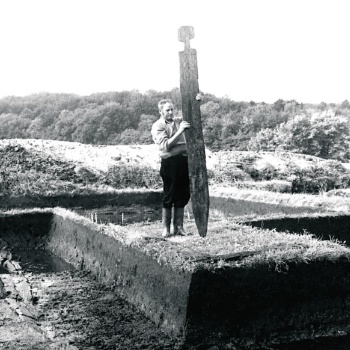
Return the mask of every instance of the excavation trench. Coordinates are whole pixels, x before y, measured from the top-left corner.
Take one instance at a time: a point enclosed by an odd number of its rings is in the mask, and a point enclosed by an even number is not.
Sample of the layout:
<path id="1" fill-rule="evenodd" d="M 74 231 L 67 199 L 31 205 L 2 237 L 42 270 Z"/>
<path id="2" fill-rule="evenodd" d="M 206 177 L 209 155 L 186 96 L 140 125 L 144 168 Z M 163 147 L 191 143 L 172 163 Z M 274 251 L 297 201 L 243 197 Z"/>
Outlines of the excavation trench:
<path id="1" fill-rule="evenodd" d="M 38 211 L 34 211 L 0 215 L 1 268 L 0 273 L 0 348 L 10 350 L 21 349 L 30 350 L 65 349 L 69 350 L 86 349 L 173 349 L 180 340 L 166 333 L 134 306 L 119 295 L 111 284 L 101 283 L 102 274 L 97 276 L 85 270 L 81 259 L 73 259 L 69 262 L 61 257 L 59 252 L 51 241 L 57 239 L 56 234 L 65 230 L 77 235 L 83 235 L 70 220 L 54 214 L 51 210 Z M 61 225 L 58 217 L 67 224 L 62 231 L 53 228 Z M 90 233 L 91 227 L 85 220 L 85 233 Z M 80 248 L 75 247 L 73 251 L 78 252 Z"/>
<path id="2" fill-rule="evenodd" d="M 121 240 L 113 233 L 101 230 L 101 226 L 91 220 L 91 212 L 85 212 L 86 218 L 59 208 L 51 209 L 11 212 L 0 214 L 0 239 L 4 251 L 10 247 L 14 266 L 18 260 L 21 270 L 14 267 L 10 273 L 3 271 L 0 275 L 0 302 L 2 314 L 0 333 L 0 345 L 5 349 L 136 349 L 141 348 L 156 349 L 195 348 L 207 349 L 212 345 L 234 344 L 237 349 L 253 349 L 252 344 L 262 349 L 264 344 L 276 349 L 292 348 L 295 342 L 298 349 L 308 348 L 319 349 L 334 349 L 326 346 L 331 340 L 332 346 L 338 342 L 340 350 L 350 330 L 350 270 L 348 261 L 317 261 L 306 264 L 290 264 L 288 273 L 281 273 L 264 265 L 250 268 L 199 268 L 192 271 L 161 263 L 151 255 Z"/>

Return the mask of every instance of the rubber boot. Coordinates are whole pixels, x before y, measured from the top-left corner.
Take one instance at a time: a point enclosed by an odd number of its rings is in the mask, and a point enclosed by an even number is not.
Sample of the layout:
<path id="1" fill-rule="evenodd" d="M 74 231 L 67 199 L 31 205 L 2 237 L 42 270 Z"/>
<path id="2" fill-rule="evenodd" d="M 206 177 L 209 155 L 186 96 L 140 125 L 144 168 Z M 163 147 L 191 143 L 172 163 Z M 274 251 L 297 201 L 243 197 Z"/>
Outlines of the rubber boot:
<path id="1" fill-rule="evenodd" d="M 183 228 L 184 214 L 184 208 L 175 208 L 174 206 L 174 216 L 173 223 L 174 231 L 174 235 L 178 235 L 185 236 L 187 235 Z"/>
<path id="2" fill-rule="evenodd" d="M 172 234 L 170 233 L 171 217 L 171 208 L 162 208 L 162 224 L 163 226 L 162 237 L 168 237 Z"/>

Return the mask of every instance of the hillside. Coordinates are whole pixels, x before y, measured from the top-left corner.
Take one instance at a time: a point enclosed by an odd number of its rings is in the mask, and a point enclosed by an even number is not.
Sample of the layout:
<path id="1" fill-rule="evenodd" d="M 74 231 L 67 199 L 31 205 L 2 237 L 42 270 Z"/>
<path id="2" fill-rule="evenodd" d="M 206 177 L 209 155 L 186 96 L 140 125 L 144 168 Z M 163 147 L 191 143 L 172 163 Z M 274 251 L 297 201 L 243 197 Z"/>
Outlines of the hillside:
<path id="1" fill-rule="evenodd" d="M 22 195 L 26 194 L 43 195 L 48 195 L 68 193 L 84 193 L 112 191 L 116 189 L 131 188 L 143 188 L 156 189 L 161 187 L 161 181 L 159 175 L 160 162 L 156 145 L 109 145 L 103 146 L 61 141 L 26 139 L 12 139 L 8 140 L 0 140 L 0 154 L 2 161 L 0 167 L 0 195 Z M 235 187 L 256 190 L 266 190 L 282 192 L 292 192 L 291 186 L 293 179 L 298 179 L 299 192 L 329 191 L 334 188 L 345 188 L 350 187 L 350 173 L 347 166 L 338 161 L 321 159 L 316 157 L 285 152 L 278 153 L 266 152 L 224 151 L 212 152 L 206 149 L 209 180 L 210 186 L 222 186 Z"/>
<path id="2" fill-rule="evenodd" d="M 135 165 L 135 164 L 157 168 L 159 163 L 157 151 L 154 145 L 131 145 L 105 146 L 84 144 L 76 142 L 72 142 L 49 140 L 25 139 L 13 139 L 11 140 L 0 140 L 0 147 L 4 147 L 8 145 L 20 145 L 30 152 L 34 152 L 44 157 L 51 157 L 55 159 L 71 162 L 77 166 L 85 167 L 92 170 L 106 172 L 111 166 L 123 164 Z"/>
<path id="3" fill-rule="evenodd" d="M 19 145 L 31 152 L 35 152 L 43 157 L 51 157 L 54 159 L 71 162 L 78 166 L 85 167 L 89 169 L 105 172 L 110 168 L 114 166 L 124 164 L 144 166 L 158 169 L 160 162 L 156 145 L 96 145 L 84 144 L 77 142 L 71 142 L 51 140 L 25 139 L 0 140 L 0 148 Z M 288 168 L 291 162 L 296 164 L 303 169 L 310 168 L 317 165 L 321 165 L 328 161 L 313 156 L 307 155 L 296 154 L 288 152 L 258 152 L 260 153 L 245 151 L 224 151 L 212 152 L 206 148 L 207 162 L 208 171 L 226 167 L 228 164 L 243 163 L 251 165 L 254 163 L 255 169 L 262 169 L 267 166 L 271 166 L 283 172 Z"/>

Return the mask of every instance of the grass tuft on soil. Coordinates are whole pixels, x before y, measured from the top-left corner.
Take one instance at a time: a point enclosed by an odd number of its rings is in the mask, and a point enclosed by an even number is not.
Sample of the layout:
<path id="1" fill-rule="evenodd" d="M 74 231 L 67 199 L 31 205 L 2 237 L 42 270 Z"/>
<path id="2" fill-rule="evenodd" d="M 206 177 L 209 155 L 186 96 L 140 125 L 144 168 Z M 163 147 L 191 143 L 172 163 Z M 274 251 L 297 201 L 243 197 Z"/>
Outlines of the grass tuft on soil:
<path id="1" fill-rule="evenodd" d="M 243 225 L 229 219 L 212 220 L 209 224 L 207 237 L 203 238 L 198 235 L 194 220 L 188 220 L 185 227 L 189 236 L 175 236 L 165 239 L 161 237 L 161 222 L 143 223 L 138 223 L 122 226 L 111 224 L 95 224 L 88 219 L 68 210 L 60 208 L 55 208 L 54 213 L 68 219 L 85 225 L 103 234 L 109 235 L 124 245 L 136 248 L 155 259 L 161 264 L 169 265 L 173 268 L 191 271 L 201 268 L 214 269 L 226 267 L 239 268 L 247 268 L 257 265 L 266 265 L 271 269 L 278 271 L 287 271 L 289 263 L 308 263 L 312 261 L 326 260 L 335 262 L 339 260 L 350 260 L 350 249 L 344 243 L 334 239 L 323 241 L 306 232 L 302 234 L 296 234 L 285 232 L 281 233 L 274 230 L 265 230 Z M 247 253 L 242 258 L 230 261 L 226 260 L 225 256 L 236 253 Z"/>
<path id="2" fill-rule="evenodd" d="M 72 211 L 58 207 L 51 209 L 30 209 L 5 211 L 0 213 L 1 216 L 12 216 L 24 214 L 46 213 L 50 212 L 63 218 L 84 226 L 90 230 L 111 237 L 123 245 L 137 250 L 157 260 L 159 264 L 169 266 L 176 270 L 191 272 L 204 269 L 214 271 L 225 268 L 242 269 L 248 269 L 263 266 L 272 271 L 281 272 L 287 272 L 290 264 L 307 264 L 312 262 L 325 261 L 335 263 L 339 261 L 350 261 L 350 248 L 343 242 L 334 239 L 322 240 L 306 232 L 299 234 L 256 228 L 240 224 L 230 219 L 214 219 L 209 222 L 207 237 L 203 238 L 198 235 L 194 220 L 186 220 L 185 226 L 188 236 L 175 236 L 165 239 L 161 237 L 162 226 L 160 221 L 144 223 L 137 223 L 124 226 L 112 224 L 98 224 Z M 233 259 L 226 259 L 234 254 L 239 255 Z"/>
<path id="3" fill-rule="evenodd" d="M 155 146 L 106 146 L 100 147 L 66 142 L 35 140 L 1 140 L 0 145 L 0 152 L 2 156 L 2 171 L 0 175 L 0 195 L 54 196 L 60 195 L 116 193 L 120 191 L 146 191 L 147 186 L 154 184 L 154 176 L 159 180 L 159 160 L 156 152 L 150 152 Z M 207 237 L 203 238 L 199 237 L 193 220 L 187 220 L 186 225 L 190 235 L 186 237 L 173 237 L 165 240 L 160 236 L 161 222 L 135 224 L 127 226 L 107 225 L 98 225 L 85 218 L 66 210 L 55 208 L 55 212 L 73 220 L 78 220 L 98 231 L 112 236 L 124 244 L 134 246 L 157 259 L 161 263 L 168 264 L 174 267 L 192 270 L 200 266 L 207 268 L 214 268 L 226 266 L 243 267 L 258 264 L 267 264 L 278 270 L 287 266 L 290 261 L 301 262 L 322 259 L 336 260 L 342 258 L 348 259 L 350 250 L 340 242 L 336 241 L 322 241 L 308 234 L 301 235 L 257 229 L 245 226 L 219 215 L 212 215 L 209 224 Z M 272 204 L 277 206 L 307 207 L 336 212 L 349 212 L 350 206 L 348 199 L 337 196 L 279 193 L 268 191 L 252 190 L 217 184 L 210 185 L 210 195 Z M 255 253 L 234 261 L 216 259 L 215 263 L 211 262 L 195 261 L 204 257 L 238 253 L 254 250 Z M 224 160 L 213 154 L 209 154 L 208 160 L 212 163 L 207 169 L 213 169 L 219 164 L 226 167 L 230 153 Z M 138 167 L 150 171 L 129 171 Z"/>
<path id="4" fill-rule="evenodd" d="M 294 207 L 307 207 L 336 212 L 350 212 L 350 203 L 347 197 L 322 195 L 302 194 L 279 193 L 275 192 L 250 189 L 241 189 L 233 187 L 217 186 L 212 186 L 210 189 L 210 195 L 225 198 L 232 198 L 270 204 Z"/>
<path id="5" fill-rule="evenodd" d="M 247 268 L 257 265 L 266 265 L 271 269 L 278 271 L 287 271 L 289 263 L 308 263 L 312 261 L 326 260 L 335 262 L 339 260 L 350 260 L 350 249 L 344 243 L 334 239 L 322 240 L 309 233 L 299 234 L 256 228 L 240 224 L 230 219 L 214 219 L 209 222 L 207 237 L 203 238 L 198 235 L 194 220 L 187 220 L 185 226 L 188 236 L 175 236 L 165 239 L 161 237 L 162 226 L 160 221 L 145 223 L 137 223 L 124 226 L 112 224 L 98 224 L 72 211 L 58 207 L 51 209 L 34 209 L 14 210 L 1 212 L 2 216 L 17 215 L 25 213 L 44 213 L 51 212 L 64 218 L 83 225 L 94 231 L 114 238 L 123 245 L 133 247 L 156 259 L 161 264 L 170 265 L 172 268 L 191 271 L 201 268 L 208 269 L 214 269 L 226 267 L 237 268 Z M 226 260 L 226 256 L 236 253 L 243 253 L 242 257 L 234 260 Z"/>
<path id="6" fill-rule="evenodd" d="M 350 249 L 342 242 L 335 240 L 323 241 L 310 234 L 294 234 L 286 232 L 281 233 L 274 230 L 265 230 L 242 225 L 230 220 L 219 220 L 209 222 L 207 237 L 203 238 L 197 234 L 194 222 L 189 222 L 186 229 L 191 235 L 183 237 L 176 236 L 165 240 L 158 239 L 161 228 L 161 223 L 153 223 L 146 226 L 137 224 L 128 226 L 128 229 L 140 238 L 130 243 L 148 254 L 153 256 L 161 263 L 169 264 L 174 267 L 189 270 L 193 270 L 197 268 L 219 268 L 227 266 L 238 268 L 244 268 L 264 264 L 278 271 L 288 269 L 288 263 L 307 263 L 311 261 L 324 260 L 336 261 L 340 259 L 350 260 Z M 245 252 L 255 252 L 255 253 L 234 261 L 227 261 L 219 257 L 237 253 Z M 213 257 L 212 261 L 207 259 L 206 262 L 195 261 L 204 257 Z M 149 232 L 153 233 L 153 239 L 149 238 Z"/>

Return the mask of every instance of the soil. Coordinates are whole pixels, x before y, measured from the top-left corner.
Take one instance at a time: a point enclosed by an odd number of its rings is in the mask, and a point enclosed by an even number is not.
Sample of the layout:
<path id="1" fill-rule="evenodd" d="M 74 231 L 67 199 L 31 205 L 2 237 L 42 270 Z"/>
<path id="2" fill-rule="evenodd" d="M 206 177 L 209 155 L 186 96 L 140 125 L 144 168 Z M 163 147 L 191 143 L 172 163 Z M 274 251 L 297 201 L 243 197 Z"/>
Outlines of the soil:
<path id="1" fill-rule="evenodd" d="M 85 217 L 89 218 L 94 222 L 106 224 L 107 223 L 112 223 L 122 225 L 139 222 L 148 222 L 160 220 L 161 216 L 161 209 L 159 203 L 155 204 L 151 204 L 145 205 L 134 204 L 130 206 L 112 206 L 100 208 L 88 209 L 74 208 L 72 210 Z"/>
<path id="2" fill-rule="evenodd" d="M 74 267 L 55 255 L 46 251 L 35 249 L 18 251 L 7 248 L 1 250 L 2 261 L 0 275 L 0 348 L 8 350 L 31 350 L 64 349 L 68 350 L 129 349 L 179 349 L 183 347 L 182 340 L 165 333 L 133 306 L 119 296 L 114 290 L 113 286 L 99 283 L 94 276 L 85 271 L 77 271 Z M 4 261 L 19 269 L 6 270 Z"/>
<path id="3" fill-rule="evenodd" d="M 0 274 L 0 285 L 2 281 L 6 296 L 0 299 L 0 348 L 6 350 L 134 350 L 138 349 L 161 350 L 287 350 L 333 350 L 337 349 L 342 350 L 348 349 L 349 337 L 320 339 L 304 343 L 300 342 L 271 346 L 267 346 L 255 344 L 242 344 L 226 342 L 219 344 L 200 344 L 194 348 L 183 343 L 182 339 L 172 337 L 158 328 L 138 310 L 117 295 L 112 288 L 100 284 L 88 273 L 80 271 L 65 271 L 57 273 L 46 273 Z"/>
<path id="4" fill-rule="evenodd" d="M 119 297 L 113 288 L 98 283 L 92 276 L 85 272 L 69 271 L 56 273 L 46 272 L 34 273 L 24 272 L 20 274 L 6 275 L 0 275 L 0 290 L 2 280 L 5 286 L 14 285 L 12 289 L 18 291 L 0 295 L 0 348 L 13 350 L 46 349 L 88 350 L 97 349 L 174 349 L 220 350 L 287 349 L 312 349 L 323 350 L 348 349 L 339 345 L 333 347 L 335 339 L 327 340 L 326 343 L 315 342 L 302 345 L 299 341 L 295 346 L 285 344 L 281 347 L 267 347 L 252 345 L 227 343 L 215 344 L 204 343 L 192 348 L 186 344 L 179 338 L 172 337 L 165 333 L 133 306 Z M 324 286 L 318 284 L 321 290 L 329 288 L 329 282 Z M 345 338 L 338 340 L 347 344 Z M 25 259 L 22 255 L 22 266 Z"/>
<path id="5" fill-rule="evenodd" d="M 101 285 L 85 272 L 66 271 L 59 273 L 47 273 L 37 274 L 27 273 L 21 276 L 0 275 L 7 291 L 7 298 L 0 300 L 3 310 L 7 303 L 7 312 L 2 312 L 0 338 L 0 348 L 8 350 L 53 349 L 81 350 L 104 349 L 108 350 L 137 349 L 152 349 L 156 350 L 181 349 L 181 340 L 171 337 L 164 333 L 134 307 L 114 293 L 111 288 Z M 9 320 L 6 315 L 11 313 L 18 316 Z M 15 286 L 10 294 L 11 286 Z M 21 313 L 17 310 L 26 310 Z"/>

